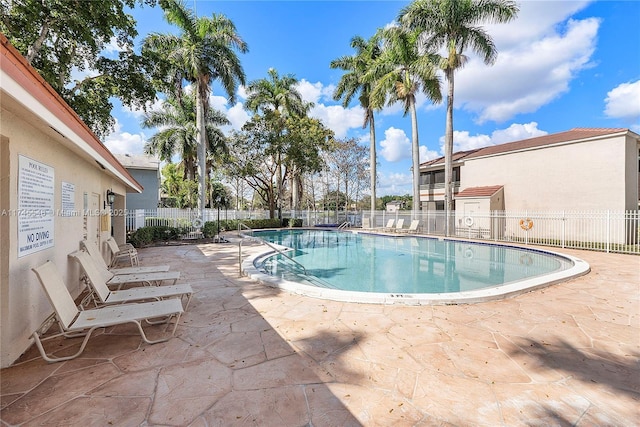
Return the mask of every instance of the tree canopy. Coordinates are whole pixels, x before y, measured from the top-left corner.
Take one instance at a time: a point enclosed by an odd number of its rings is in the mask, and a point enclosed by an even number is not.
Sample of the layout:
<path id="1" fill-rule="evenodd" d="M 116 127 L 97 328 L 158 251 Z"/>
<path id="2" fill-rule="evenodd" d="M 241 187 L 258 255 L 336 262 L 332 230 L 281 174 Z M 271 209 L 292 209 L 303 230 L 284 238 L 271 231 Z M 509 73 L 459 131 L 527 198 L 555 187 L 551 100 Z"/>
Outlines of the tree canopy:
<path id="1" fill-rule="evenodd" d="M 125 9 L 143 5 L 154 6 L 156 0 L 114 0 L 84 1 L 80 6 L 77 1 L 63 0 L 23 0 L 19 1 L 0 2 L 0 29 L 28 61 L 100 138 L 111 132 L 115 121 L 111 114 L 113 107 L 110 98 L 115 97 L 131 108 L 144 108 L 146 102 L 154 100 L 156 94 L 148 74 L 148 61 L 134 51 L 133 38 L 137 36 L 136 23 L 132 16 L 126 13 Z"/>

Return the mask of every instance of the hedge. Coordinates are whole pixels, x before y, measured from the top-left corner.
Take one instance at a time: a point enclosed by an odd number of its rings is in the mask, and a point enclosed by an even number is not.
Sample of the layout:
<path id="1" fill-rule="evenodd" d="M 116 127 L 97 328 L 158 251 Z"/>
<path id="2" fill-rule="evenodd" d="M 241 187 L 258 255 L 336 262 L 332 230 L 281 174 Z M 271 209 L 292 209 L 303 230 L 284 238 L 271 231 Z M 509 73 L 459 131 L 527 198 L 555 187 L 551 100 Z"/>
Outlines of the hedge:
<path id="1" fill-rule="evenodd" d="M 174 227 L 166 225 L 149 225 L 138 229 L 130 234 L 127 241 L 137 248 L 160 241 L 177 240 L 192 230 L 188 223 L 181 227 Z M 238 225 L 240 222 L 252 229 L 278 228 L 285 227 L 302 227 L 302 219 L 261 219 L 239 220 L 220 220 L 220 231 L 238 230 Z M 218 226 L 216 221 L 206 221 L 202 229 L 203 237 L 208 238 L 212 238 L 217 234 Z M 146 223 L 152 223 L 161 220 L 164 224 L 169 223 L 173 223 L 174 220 L 165 218 L 147 218 Z"/>
<path id="2" fill-rule="evenodd" d="M 185 229 L 179 227 L 157 226 L 150 226 L 148 227 L 143 227 L 138 229 L 129 236 L 128 240 L 133 246 L 138 247 L 144 246 L 159 241 L 178 240 L 182 235 L 186 233 Z"/>
<path id="3" fill-rule="evenodd" d="M 238 230 L 238 223 L 241 223 L 252 229 L 277 228 L 282 227 L 282 221 L 278 219 L 250 219 L 248 220 L 220 220 L 220 231 Z M 206 221 L 203 227 L 203 234 L 205 238 L 214 237 L 217 233 L 218 227 L 216 221 Z M 300 226 L 302 225 L 302 221 L 300 219 Z"/>

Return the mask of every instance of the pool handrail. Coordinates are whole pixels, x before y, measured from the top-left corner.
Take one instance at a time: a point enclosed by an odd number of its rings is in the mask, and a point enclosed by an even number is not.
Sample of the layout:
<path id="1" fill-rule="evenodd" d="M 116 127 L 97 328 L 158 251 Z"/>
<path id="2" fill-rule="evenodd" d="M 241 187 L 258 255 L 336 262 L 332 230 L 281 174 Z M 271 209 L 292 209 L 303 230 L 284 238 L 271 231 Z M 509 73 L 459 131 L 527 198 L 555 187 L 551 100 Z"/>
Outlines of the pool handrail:
<path id="1" fill-rule="evenodd" d="M 344 221 L 338 228 L 338 230 L 342 230 L 348 227 L 351 227 L 351 223 L 348 221 Z"/>
<path id="2" fill-rule="evenodd" d="M 242 243 L 246 237 L 254 241 L 258 240 L 257 241 L 266 245 L 271 248 L 279 254 L 288 259 L 297 265 L 301 267 L 303 271 L 305 276 L 308 276 L 306 269 L 301 263 L 295 260 L 286 254 L 283 250 L 259 237 L 253 236 L 253 229 L 240 222 L 239 223 L 239 228 L 241 224 L 245 228 L 251 231 L 251 236 L 242 235 L 243 239 L 240 239 L 239 246 L 239 269 L 241 277 L 242 275 Z"/>

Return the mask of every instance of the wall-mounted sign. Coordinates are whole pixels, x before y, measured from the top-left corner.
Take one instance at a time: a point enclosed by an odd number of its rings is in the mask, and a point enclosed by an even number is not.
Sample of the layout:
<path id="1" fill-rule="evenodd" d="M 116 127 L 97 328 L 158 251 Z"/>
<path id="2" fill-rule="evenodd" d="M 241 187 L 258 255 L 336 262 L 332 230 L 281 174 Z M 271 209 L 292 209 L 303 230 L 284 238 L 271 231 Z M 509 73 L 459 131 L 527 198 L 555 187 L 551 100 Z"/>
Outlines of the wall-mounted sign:
<path id="1" fill-rule="evenodd" d="M 18 171 L 18 258 L 54 246 L 54 168 L 19 154 Z"/>
<path id="2" fill-rule="evenodd" d="M 75 185 L 71 183 L 66 182 L 62 182 L 61 203 L 61 216 L 75 216 Z"/>

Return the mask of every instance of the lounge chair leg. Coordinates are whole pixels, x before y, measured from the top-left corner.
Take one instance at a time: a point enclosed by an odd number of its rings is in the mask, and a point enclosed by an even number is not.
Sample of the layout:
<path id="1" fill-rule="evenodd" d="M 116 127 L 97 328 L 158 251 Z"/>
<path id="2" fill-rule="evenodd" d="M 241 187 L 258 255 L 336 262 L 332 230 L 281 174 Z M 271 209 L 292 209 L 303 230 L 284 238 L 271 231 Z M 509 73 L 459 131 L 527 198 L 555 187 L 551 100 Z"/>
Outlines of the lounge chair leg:
<path id="1" fill-rule="evenodd" d="M 57 357 L 49 356 L 44 349 L 43 344 L 36 330 L 33 334 L 36 345 L 42 356 L 45 361 L 52 363 L 69 360 L 73 359 L 77 357 L 83 352 L 90 337 L 92 333 L 96 328 L 91 328 L 86 334 L 85 338 L 84 338 L 79 350 L 73 355 L 69 356 L 61 357 Z M 49 338 L 56 337 L 54 336 Z"/>
<path id="2" fill-rule="evenodd" d="M 142 327 L 140 322 L 135 321 L 133 322 L 137 325 L 142 338 L 146 343 L 150 344 L 154 344 L 168 341 L 170 339 L 175 335 L 175 333 L 180 316 L 180 314 L 178 314 L 176 320 L 176 322 L 171 335 L 168 337 L 156 340 L 149 340 L 146 335 Z M 170 320 L 166 323 L 169 323 L 172 316 L 170 316 L 169 319 Z"/>

